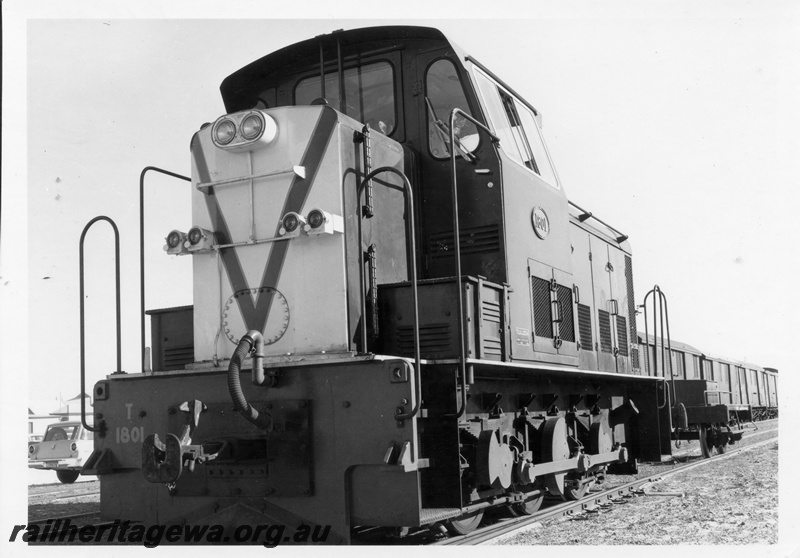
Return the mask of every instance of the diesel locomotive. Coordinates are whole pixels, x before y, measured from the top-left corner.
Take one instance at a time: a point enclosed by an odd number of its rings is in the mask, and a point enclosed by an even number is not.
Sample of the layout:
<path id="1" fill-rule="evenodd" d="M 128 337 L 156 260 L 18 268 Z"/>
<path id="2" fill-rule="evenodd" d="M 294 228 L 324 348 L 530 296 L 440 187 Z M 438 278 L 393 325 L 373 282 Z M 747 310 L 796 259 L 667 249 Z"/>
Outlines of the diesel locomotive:
<path id="1" fill-rule="evenodd" d="M 94 452 L 82 472 L 101 477 L 101 517 L 152 524 L 267 525 L 330 527 L 330 542 L 350 543 L 355 526 L 391 527 L 401 534 L 412 528 L 443 524 L 454 534 L 474 530 L 489 507 L 506 507 L 521 515 L 536 512 L 545 497 L 579 499 L 608 472 L 635 472 L 638 461 L 661 461 L 676 435 L 698 438 L 700 426 L 719 422 L 715 415 L 690 423 L 663 375 L 649 374 L 637 333 L 631 248 L 626 235 L 569 201 L 543 139 L 541 113 L 490 70 L 433 28 L 379 27 L 334 32 L 284 48 L 235 71 L 220 84 L 226 113 L 198 129 L 190 146 L 192 222 L 166 225 L 165 257 L 192 258 L 193 306 L 150 310 L 152 364 L 140 373 L 113 373 L 93 387 Z M 714 447 L 735 441 L 737 434 L 727 428 L 713 438 Z"/>

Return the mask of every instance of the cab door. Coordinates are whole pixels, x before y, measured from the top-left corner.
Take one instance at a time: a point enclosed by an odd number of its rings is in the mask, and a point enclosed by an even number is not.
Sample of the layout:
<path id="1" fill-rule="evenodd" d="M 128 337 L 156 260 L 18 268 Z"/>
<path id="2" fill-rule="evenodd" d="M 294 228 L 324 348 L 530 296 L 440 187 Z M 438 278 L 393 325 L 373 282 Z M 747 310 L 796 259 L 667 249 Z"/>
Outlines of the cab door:
<path id="1" fill-rule="evenodd" d="M 416 111 L 417 140 L 414 147 L 419 150 L 420 194 L 417 201 L 420 215 L 420 244 L 424 254 L 426 278 L 451 277 L 455 274 L 452 175 L 449 140 L 450 113 L 455 107 L 485 123 L 466 69 L 450 49 L 442 48 L 416 53 L 414 63 L 415 78 L 411 88 L 411 101 Z M 508 283 L 503 244 L 503 220 L 499 162 L 495 148 L 485 133 L 480 133 L 477 125 L 462 117 L 458 117 L 455 133 L 469 149 L 469 156 L 456 149 L 456 176 L 458 187 L 459 240 L 461 252 L 461 275 L 479 275 L 494 283 Z"/>

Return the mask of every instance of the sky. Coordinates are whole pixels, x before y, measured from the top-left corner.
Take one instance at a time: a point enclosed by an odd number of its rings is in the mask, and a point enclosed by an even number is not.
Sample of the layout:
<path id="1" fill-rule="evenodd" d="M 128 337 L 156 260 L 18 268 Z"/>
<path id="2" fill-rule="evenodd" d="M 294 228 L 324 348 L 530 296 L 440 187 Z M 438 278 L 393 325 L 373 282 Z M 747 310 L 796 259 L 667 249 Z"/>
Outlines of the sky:
<path id="1" fill-rule="evenodd" d="M 0 283 L 3 318 L 0 333 L 4 393 L 18 393 L 20 401 L 57 402 L 79 393 L 78 242 L 85 223 L 99 214 L 112 218 L 119 227 L 122 277 L 122 369 L 139 371 L 138 186 L 140 170 L 151 165 L 189 175 L 189 140 L 198 127 L 224 113 L 218 89 L 223 78 L 242 66 L 283 46 L 338 29 L 397 23 L 438 27 L 542 112 L 546 141 L 568 198 L 631 237 L 636 302 L 657 283 L 668 297 L 672 337 L 712 354 L 779 368 L 784 405 L 798 371 L 794 354 L 800 323 L 795 287 L 800 268 L 794 225 L 800 158 L 800 2 L 732 2 L 634 1 L 492 3 L 492 13 L 480 2 L 409 2 L 389 7 L 357 2 L 347 8 L 323 1 L 277 11 L 255 2 L 178 2 L 167 7 L 154 2 L 3 2 L 3 142 Z M 189 187 L 180 181 L 153 176 L 146 188 L 146 297 L 148 309 L 192 303 L 189 258 L 167 257 L 161 247 L 168 231 L 190 224 Z M 114 370 L 113 241 L 107 224 L 99 223 L 86 237 L 87 387 Z"/>

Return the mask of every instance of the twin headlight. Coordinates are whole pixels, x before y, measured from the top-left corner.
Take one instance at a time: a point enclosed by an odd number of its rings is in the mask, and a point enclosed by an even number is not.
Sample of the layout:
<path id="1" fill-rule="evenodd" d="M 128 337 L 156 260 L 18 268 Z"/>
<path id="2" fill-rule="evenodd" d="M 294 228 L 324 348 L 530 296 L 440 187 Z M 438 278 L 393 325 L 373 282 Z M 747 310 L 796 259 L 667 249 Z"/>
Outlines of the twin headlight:
<path id="1" fill-rule="evenodd" d="M 168 254 L 176 255 L 180 255 L 197 252 L 203 253 L 212 251 L 214 236 L 212 232 L 195 226 L 186 233 L 178 230 L 174 230 L 169 233 L 166 238 L 166 243 L 163 248 Z"/>
<path id="2" fill-rule="evenodd" d="M 266 146 L 278 136 L 278 125 L 272 117 L 259 111 L 245 111 L 220 117 L 213 125 L 211 132 L 212 141 L 218 148 L 233 150 L 251 150 Z"/>
<path id="3" fill-rule="evenodd" d="M 300 235 L 301 230 L 311 236 L 325 234 L 332 234 L 336 232 L 342 233 L 344 230 L 342 217 L 337 215 L 332 214 L 320 209 L 312 209 L 306 217 L 294 212 L 287 213 L 281 220 L 280 224 L 279 235 L 283 237 L 295 237 Z"/>

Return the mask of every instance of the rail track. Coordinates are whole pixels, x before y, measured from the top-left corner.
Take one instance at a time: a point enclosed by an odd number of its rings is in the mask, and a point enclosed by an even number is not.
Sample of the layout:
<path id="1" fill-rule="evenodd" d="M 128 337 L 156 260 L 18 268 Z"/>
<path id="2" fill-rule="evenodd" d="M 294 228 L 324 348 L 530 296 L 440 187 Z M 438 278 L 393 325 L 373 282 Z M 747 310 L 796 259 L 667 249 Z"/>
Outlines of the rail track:
<path id="1" fill-rule="evenodd" d="M 645 488 L 649 485 L 668 477 L 685 472 L 691 469 L 714 463 L 777 441 L 777 437 L 770 438 L 707 459 L 703 459 L 676 466 L 666 471 L 660 471 L 650 475 L 601 492 L 590 493 L 580 501 L 561 503 L 526 517 L 503 519 L 474 531 L 468 535 L 454 536 L 431 542 L 430 545 L 478 545 L 525 530 L 537 525 L 566 518 L 590 511 L 609 507 L 637 495 L 647 495 Z"/>
<path id="2" fill-rule="evenodd" d="M 39 487 L 29 487 L 29 494 L 28 499 L 29 505 L 33 505 L 59 501 L 64 502 L 83 498 L 100 494 L 98 480 L 93 482 L 76 484 L 74 485 L 57 485 L 53 486 L 47 485 Z"/>

